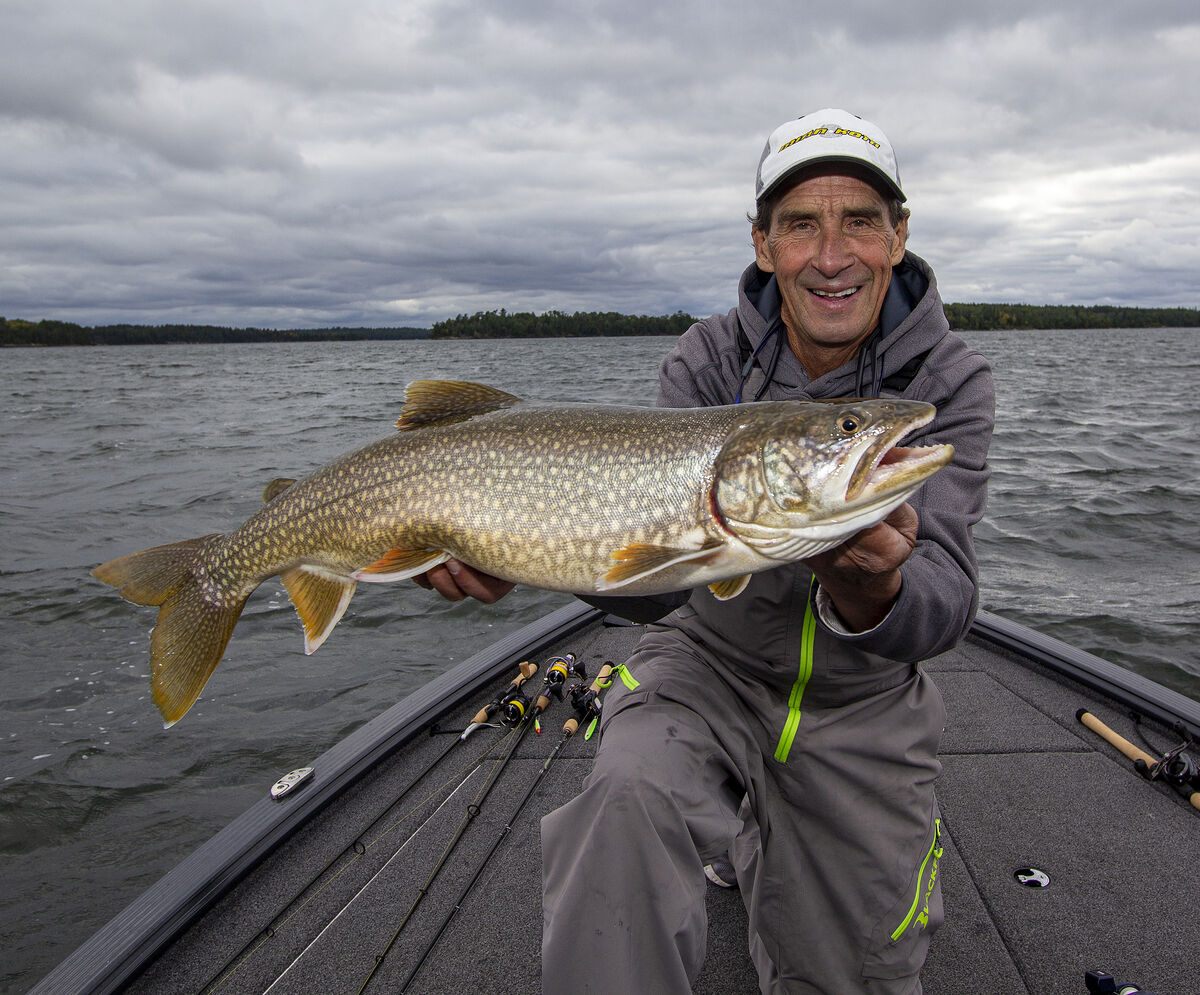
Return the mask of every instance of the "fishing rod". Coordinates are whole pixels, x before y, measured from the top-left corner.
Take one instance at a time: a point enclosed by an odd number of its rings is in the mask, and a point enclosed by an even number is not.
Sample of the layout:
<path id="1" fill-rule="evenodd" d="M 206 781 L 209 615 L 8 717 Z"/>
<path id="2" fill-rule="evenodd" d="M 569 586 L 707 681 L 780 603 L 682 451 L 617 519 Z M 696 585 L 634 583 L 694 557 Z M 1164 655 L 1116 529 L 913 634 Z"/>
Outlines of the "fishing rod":
<path id="1" fill-rule="evenodd" d="M 570 697 L 573 715 L 563 724 L 561 738 L 546 759 L 532 782 L 511 813 L 506 823 L 488 851 L 482 857 L 469 880 L 399 987 L 398 992 L 402 995 L 415 978 L 454 917 L 462 907 L 493 856 L 511 832 L 514 824 L 562 749 L 584 722 L 593 723 L 598 719 L 601 711 L 601 692 L 609 686 L 614 668 L 610 662 L 606 662 L 591 685 L 587 686 L 582 681 L 571 687 L 567 693 Z M 561 683 L 557 697 L 562 698 Z"/>
<path id="2" fill-rule="evenodd" d="M 327 887 L 435 795 L 443 790 L 450 781 L 443 783 L 369 843 L 363 842 L 384 819 L 388 812 L 392 811 L 460 744 L 480 727 L 493 724 L 489 721 L 512 697 L 521 695 L 521 686 L 539 671 L 538 665 L 528 660 L 518 664 L 518 674 L 484 706 L 475 715 L 462 731 L 421 770 L 413 776 L 381 815 L 357 837 L 352 844 L 344 849 L 309 880 L 287 907 L 312 887 L 351 851 L 355 856 L 299 906 L 276 925 L 267 926 L 266 930 L 225 962 L 200 991 L 207 993 L 216 992 L 268 940 L 274 937 L 296 915 Z M 450 776 L 450 780 L 466 771 L 467 778 L 482 762 L 493 747 L 489 747 Z"/>
<path id="3" fill-rule="evenodd" d="M 554 687 L 575 669 L 582 673 L 582 664 L 576 664 L 573 653 L 553 659 L 543 680 L 542 693 L 531 707 L 521 691 L 509 697 L 503 709 L 503 721 L 513 727 L 508 736 L 509 744 L 490 772 L 473 800 L 468 804 L 464 815 L 416 896 L 382 951 L 378 954 L 358 991 L 360 995 L 365 990 L 393 947 L 397 940 L 472 822 L 480 813 L 485 800 L 517 748 L 538 717 L 555 697 L 561 698 L 561 693 L 554 692 Z"/>
<path id="4" fill-rule="evenodd" d="M 1189 738 L 1157 760 L 1152 756 L 1113 730 L 1086 709 L 1078 709 L 1076 719 L 1106 740 L 1134 763 L 1134 767 L 1146 780 L 1161 780 L 1169 784 L 1182 794 L 1195 809 L 1200 810 L 1200 767 L 1184 750 L 1192 745 Z"/>

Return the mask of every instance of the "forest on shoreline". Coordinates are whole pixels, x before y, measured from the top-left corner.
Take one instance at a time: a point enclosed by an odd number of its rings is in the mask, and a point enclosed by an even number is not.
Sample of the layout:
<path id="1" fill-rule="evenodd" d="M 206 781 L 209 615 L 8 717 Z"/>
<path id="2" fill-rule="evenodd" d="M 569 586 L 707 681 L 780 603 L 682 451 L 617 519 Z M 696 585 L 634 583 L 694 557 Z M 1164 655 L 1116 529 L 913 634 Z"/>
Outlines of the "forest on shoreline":
<path id="1" fill-rule="evenodd" d="M 124 324 L 88 326 L 53 320 L 32 321 L 0 317 L 0 347 L 174 344 L 191 343 L 261 343 L 422 339 L 642 336 L 678 336 L 696 319 L 683 312 L 660 316 L 638 316 L 607 312 L 510 312 L 502 309 L 458 316 L 434 324 L 431 328 L 332 328 L 288 330 L 177 324 L 151 325 Z M 952 328 L 961 331 L 1183 327 L 1200 327 L 1200 308 L 1142 308 L 1105 305 L 1082 306 L 966 303 L 944 305 Z"/>

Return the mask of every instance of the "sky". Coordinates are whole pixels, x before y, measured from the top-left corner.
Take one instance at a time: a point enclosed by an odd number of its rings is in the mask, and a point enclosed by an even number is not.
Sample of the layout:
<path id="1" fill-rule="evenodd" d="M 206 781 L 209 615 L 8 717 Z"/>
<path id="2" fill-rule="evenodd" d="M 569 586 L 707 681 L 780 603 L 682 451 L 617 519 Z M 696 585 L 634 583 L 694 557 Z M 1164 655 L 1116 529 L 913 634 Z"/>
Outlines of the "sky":
<path id="1" fill-rule="evenodd" d="M 779 124 L 824 106 L 843 107 L 881 126 L 895 146 L 912 216 L 908 247 L 932 264 L 944 300 L 1200 307 L 1200 16 L 1196 0 L 1054 0 L 864 2 L 571 0 L 0 0 L 0 316 L 94 323 L 204 323 L 257 327 L 418 326 L 483 310 L 709 314 L 730 309 L 752 250 L 746 214 L 753 206 L 754 172 L 766 136 Z"/>

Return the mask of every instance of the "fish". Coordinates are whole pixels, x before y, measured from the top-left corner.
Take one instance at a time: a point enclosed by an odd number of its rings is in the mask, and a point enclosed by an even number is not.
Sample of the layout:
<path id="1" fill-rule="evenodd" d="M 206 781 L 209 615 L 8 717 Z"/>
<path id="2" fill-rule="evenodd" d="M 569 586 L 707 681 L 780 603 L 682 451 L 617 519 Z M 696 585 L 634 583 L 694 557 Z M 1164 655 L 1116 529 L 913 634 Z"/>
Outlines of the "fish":
<path id="1" fill-rule="evenodd" d="M 319 649 L 343 615 L 359 582 L 392 582 L 414 577 L 452 558 L 506 581 L 580 595 L 646 595 L 708 586 L 715 598 L 730 599 L 743 592 L 752 574 L 820 553 L 883 519 L 954 456 L 950 444 L 902 447 L 900 440 L 934 419 L 934 405 L 905 399 L 792 400 L 682 409 L 526 400 L 486 384 L 421 379 L 408 385 L 395 432 L 333 460 L 302 479 L 278 478 L 265 487 L 263 507 L 236 529 L 130 553 L 96 567 L 91 573 L 134 604 L 160 608 L 149 646 L 153 699 L 169 728 L 188 712 L 221 659 L 248 597 L 265 580 L 278 575 L 303 624 L 305 653 Z"/>

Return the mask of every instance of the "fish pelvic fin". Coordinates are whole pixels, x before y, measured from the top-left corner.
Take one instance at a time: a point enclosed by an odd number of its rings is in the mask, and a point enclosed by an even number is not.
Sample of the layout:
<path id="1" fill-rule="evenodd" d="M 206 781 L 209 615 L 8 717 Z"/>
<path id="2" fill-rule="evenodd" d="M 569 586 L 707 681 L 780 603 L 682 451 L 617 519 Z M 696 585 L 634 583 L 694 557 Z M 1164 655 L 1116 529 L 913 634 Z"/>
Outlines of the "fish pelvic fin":
<path id="1" fill-rule="evenodd" d="M 395 548 L 391 550 L 378 560 L 355 572 L 352 576 L 354 580 L 367 582 L 386 583 L 407 579 L 425 572 L 450 559 L 450 554 L 441 550 L 422 549 L 412 550 Z"/>
<path id="2" fill-rule="evenodd" d="M 473 382 L 437 380 L 417 380 L 408 385 L 400 417 L 395 424 L 401 432 L 439 425 L 447 425 L 522 403 L 521 399 L 499 389 Z"/>
<path id="3" fill-rule="evenodd" d="M 311 654 L 321 646 L 345 612 L 357 586 L 354 579 L 309 566 L 298 566 L 281 572 L 280 578 L 297 612 L 305 631 L 305 654 Z"/>
<path id="4" fill-rule="evenodd" d="M 262 496 L 263 504 L 268 503 L 296 483 L 296 479 L 283 477 L 273 479 L 266 487 L 263 492 Z"/>
<path id="5" fill-rule="evenodd" d="M 709 589 L 717 600 L 729 600 L 741 594 L 749 584 L 751 577 L 750 573 L 707 585 Z"/>
<path id="6" fill-rule="evenodd" d="M 615 564 L 597 585 L 597 589 L 601 591 L 620 588 L 642 578 L 677 564 L 693 560 L 702 559 L 720 550 L 724 544 L 718 540 L 711 540 L 698 547 L 688 548 L 677 548 L 637 542 L 631 543 L 612 552 L 611 557 Z"/>
<path id="7" fill-rule="evenodd" d="M 94 577 L 116 588 L 123 597 L 136 604 L 159 606 L 158 619 L 151 636 L 150 665 L 153 698 L 169 729 L 190 709 L 219 662 L 245 604 L 246 596 L 224 605 L 207 600 L 194 571 L 205 558 L 209 547 L 224 537 L 218 534 L 148 549 L 110 561 L 91 571 Z"/>

